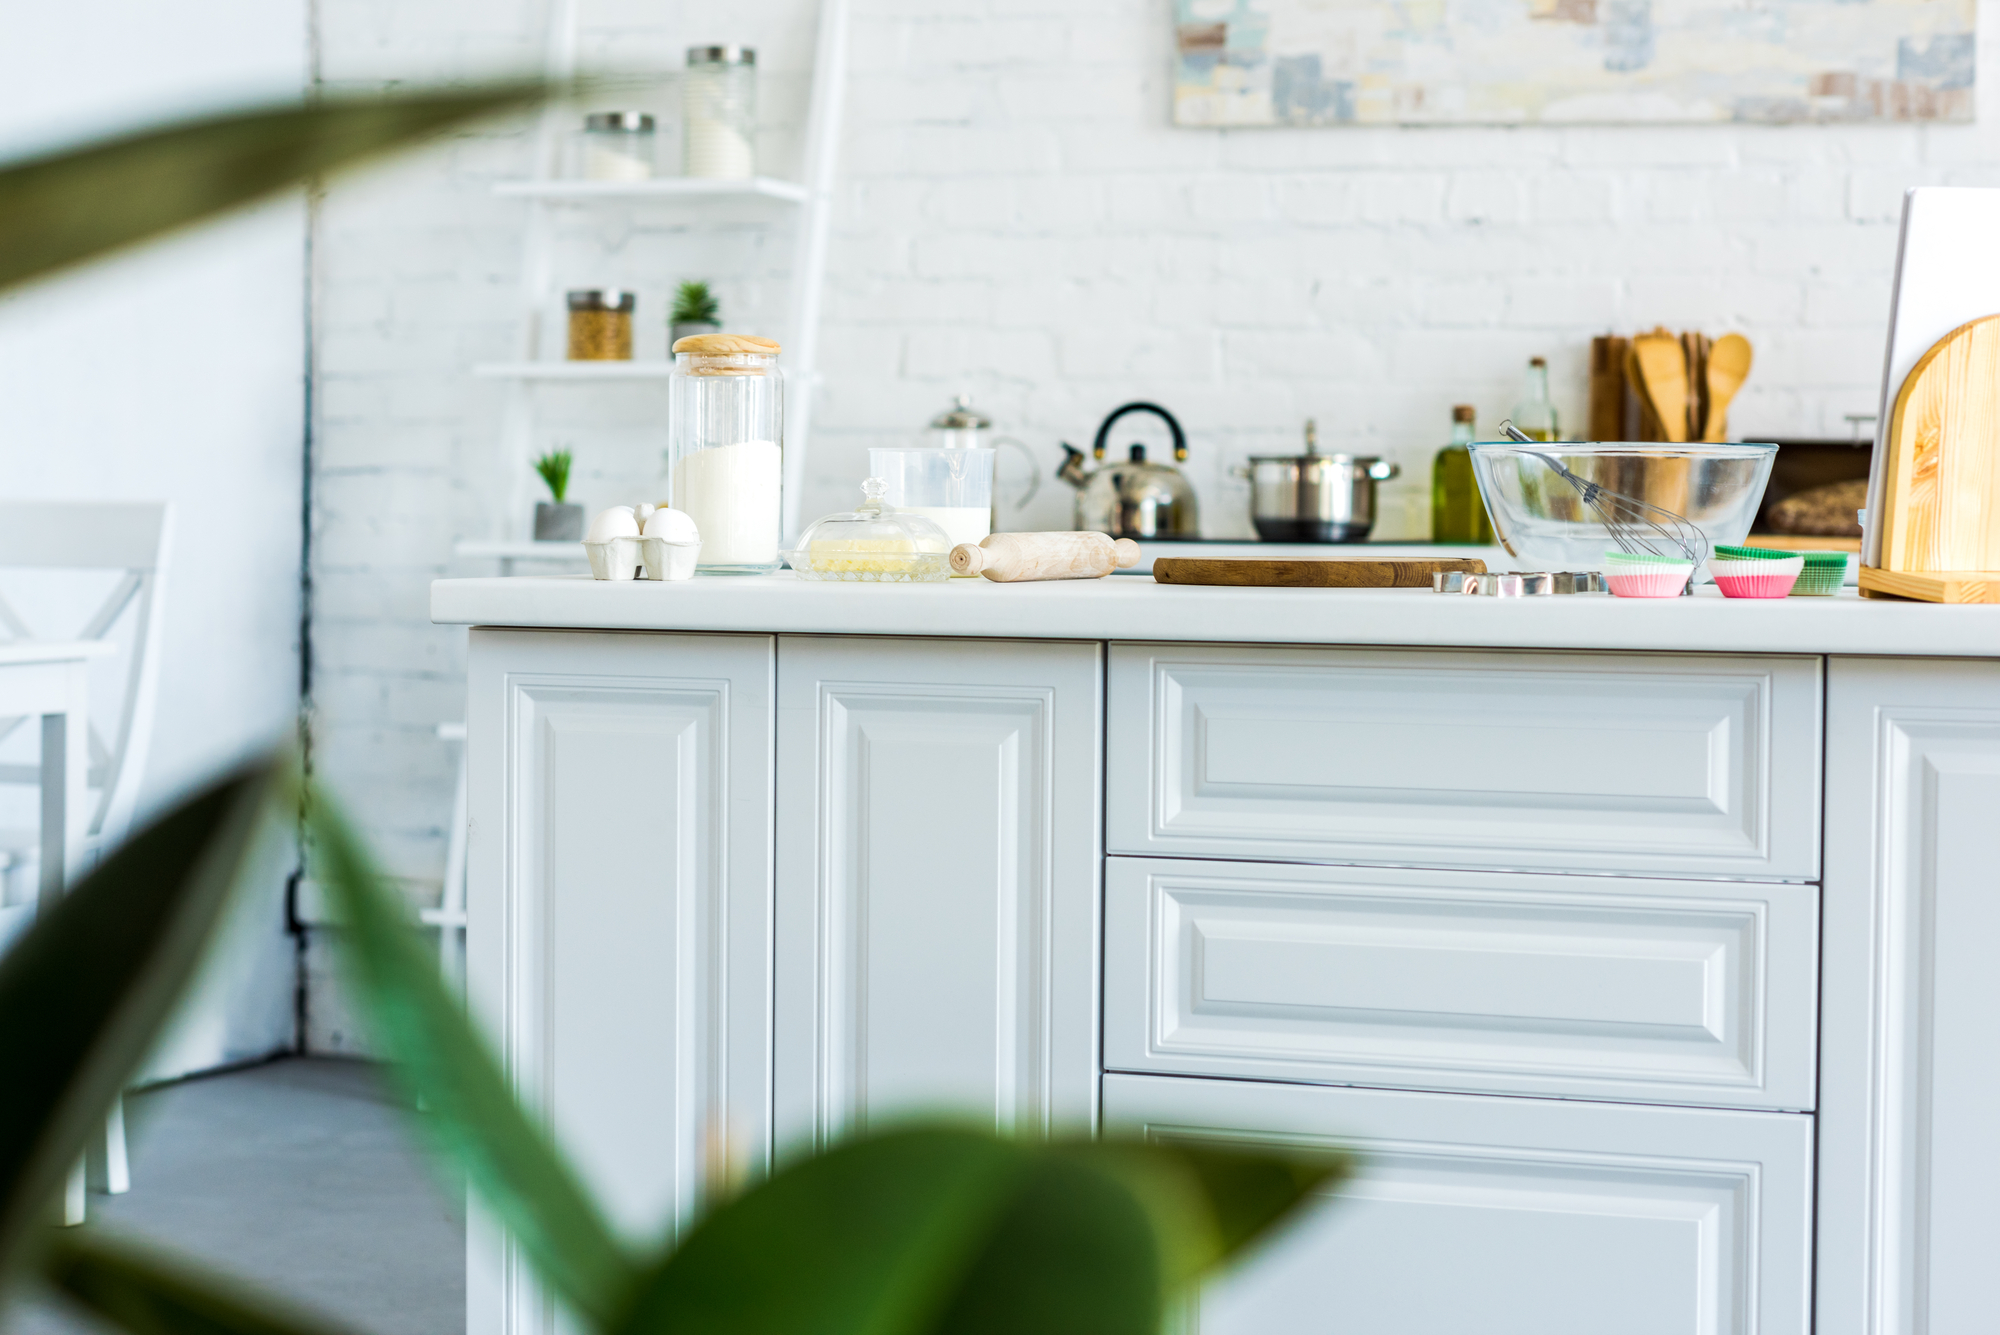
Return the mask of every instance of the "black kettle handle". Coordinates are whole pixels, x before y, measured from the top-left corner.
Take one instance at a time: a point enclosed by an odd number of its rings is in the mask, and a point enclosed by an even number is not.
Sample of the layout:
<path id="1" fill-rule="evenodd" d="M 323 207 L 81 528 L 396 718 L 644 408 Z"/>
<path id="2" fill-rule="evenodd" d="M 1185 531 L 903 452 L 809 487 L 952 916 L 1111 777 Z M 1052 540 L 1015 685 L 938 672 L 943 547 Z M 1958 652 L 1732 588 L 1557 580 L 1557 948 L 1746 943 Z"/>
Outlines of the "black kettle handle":
<path id="1" fill-rule="evenodd" d="M 1174 456 L 1176 462 L 1186 462 L 1188 455 L 1185 433 L 1175 417 L 1165 408 L 1151 402 L 1135 401 L 1119 407 L 1108 416 L 1098 430 L 1093 447 L 1093 457 L 1098 460 L 1104 460 L 1109 435 L 1114 424 L 1124 416 L 1134 412 L 1147 412 L 1157 415 L 1166 423 L 1172 435 Z"/>

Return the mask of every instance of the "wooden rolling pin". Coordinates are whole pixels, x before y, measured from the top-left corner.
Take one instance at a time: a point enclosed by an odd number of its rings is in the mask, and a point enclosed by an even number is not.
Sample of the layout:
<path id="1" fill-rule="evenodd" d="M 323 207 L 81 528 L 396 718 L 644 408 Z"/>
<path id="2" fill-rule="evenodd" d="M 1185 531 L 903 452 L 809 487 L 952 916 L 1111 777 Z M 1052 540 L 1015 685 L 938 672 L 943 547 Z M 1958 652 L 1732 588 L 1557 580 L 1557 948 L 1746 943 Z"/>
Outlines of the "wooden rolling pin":
<path id="1" fill-rule="evenodd" d="M 991 533 L 977 545 L 960 544 L 953 548 L 948 559 L 956 575 L 979 574 L 992 581 L 1005 582 L 1100 578 L 1109 575 L 1113 569 L 1136 566 L 1141 554 L 1137 543 L 1129 539 L 1112 539 L 1108 534 L 1094 532 Z"/>

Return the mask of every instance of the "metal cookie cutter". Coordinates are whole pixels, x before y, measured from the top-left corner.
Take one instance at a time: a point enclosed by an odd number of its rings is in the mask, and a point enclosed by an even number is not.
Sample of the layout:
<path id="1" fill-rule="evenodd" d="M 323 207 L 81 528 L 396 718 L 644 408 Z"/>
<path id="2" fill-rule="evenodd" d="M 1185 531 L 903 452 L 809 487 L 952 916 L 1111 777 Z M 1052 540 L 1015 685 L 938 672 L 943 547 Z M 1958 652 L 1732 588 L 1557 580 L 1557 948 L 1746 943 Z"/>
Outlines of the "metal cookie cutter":
<path id="1" fill-rule="evenodd" d="M 1461 572 L 1437 572 L 1432 575 L 1433 592 L 1471 596 L 1515 597 L 1604 592 L 1606 588 L 1602 576 L 1596 572 L 1564 572 L 1552 572 L 1472 574 Z"/>

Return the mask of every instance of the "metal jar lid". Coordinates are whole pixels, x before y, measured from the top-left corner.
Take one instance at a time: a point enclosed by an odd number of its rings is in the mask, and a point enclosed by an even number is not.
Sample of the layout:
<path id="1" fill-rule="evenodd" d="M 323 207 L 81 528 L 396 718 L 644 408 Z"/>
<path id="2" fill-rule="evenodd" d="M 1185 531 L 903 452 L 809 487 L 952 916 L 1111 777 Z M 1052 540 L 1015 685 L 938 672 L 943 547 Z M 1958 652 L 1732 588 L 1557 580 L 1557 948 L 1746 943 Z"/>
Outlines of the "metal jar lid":
<path id="1" fill-rule="evenodd" d="M 756 56 L 754 49 L 735 45 L 716 45 L 712 46 L 695 46 L 687 49 L 687 65 L 691 67 L 709 65 L 726 65 L 755 66 Z"/>
<path id="2" fill-rule="evenodd" d="M 655 118 L 650 114 L 633 111 L 614 111 L 588 114 L 585 119 L 585 130 L 591 132 L 637 132 L 650 133 L 655 130 Z"/>
<path id="3" fill-rule="evenodd" d="M 567 308 L 572 311 L 611 311 L 629 313 L 635 309 L 637 294 L 628 290 L 606 289 L 569 290 L 566 294 Z"/>

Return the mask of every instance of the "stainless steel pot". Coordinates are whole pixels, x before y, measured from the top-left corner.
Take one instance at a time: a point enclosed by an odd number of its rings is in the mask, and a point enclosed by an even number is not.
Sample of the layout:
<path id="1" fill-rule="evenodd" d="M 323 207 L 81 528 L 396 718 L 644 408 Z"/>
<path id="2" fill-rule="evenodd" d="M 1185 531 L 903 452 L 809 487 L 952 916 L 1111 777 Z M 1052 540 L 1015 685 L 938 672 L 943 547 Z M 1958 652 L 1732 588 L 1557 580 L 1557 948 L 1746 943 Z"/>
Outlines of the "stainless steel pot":
<path id="1" fill-rule="evenodd" d="M 1373 456 L 1317 453 L 1312 423 L 1307 424 L 1307 453 L 1293 456 L 1254 456 L 1234 473 L 1252 482 L 1251 517 L 1263 541 L 1335 543 L 1365 541 L 1375 521 L 1375 484 L 1399 476 L 1400 466 Z"/>

